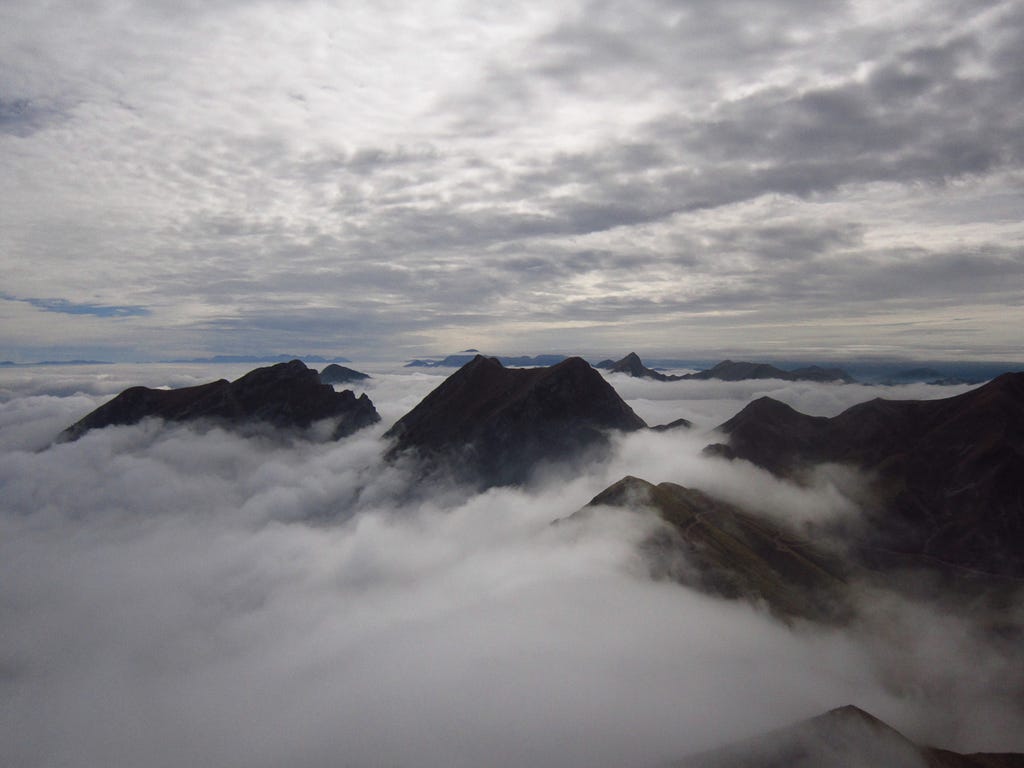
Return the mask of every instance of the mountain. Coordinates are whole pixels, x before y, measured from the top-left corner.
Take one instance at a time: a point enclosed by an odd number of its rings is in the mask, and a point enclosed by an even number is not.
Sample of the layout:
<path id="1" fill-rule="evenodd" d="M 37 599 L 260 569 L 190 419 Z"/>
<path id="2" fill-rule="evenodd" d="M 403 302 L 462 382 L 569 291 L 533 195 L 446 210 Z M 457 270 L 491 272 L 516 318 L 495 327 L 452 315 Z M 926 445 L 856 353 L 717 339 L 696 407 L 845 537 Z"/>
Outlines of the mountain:
<path id="1" fill-rule="evenodd" d="M 623 358 L 611 365 L 608 370 L 613 373 L 624 373 L 633 377 L 644 378 L 648 378 L 660 381 L 675 381 L 684 378 L 683 376 L 672 376 L 660 373 L 644 366 L 639 356 L 635 353 L 631 352 Z"/>
<path id="2" fill-rule="evenodd" d="M 762 363 L 723 361 L 709 369 L 690 374 L 676 375 L 663 374 L 645 366 L 637 354 L 632 352 L 616 362 L 606 361 L 599 362 L 595 367 L 606 369 L 614 373 L 624 373 L 633 377 L 654 379 L 658 381 L 701 380 L 714 379 L 728 381 L 736 381 L 754 379 L 778 379 L 789 381 L 843 382 L 850 383 L 855 379 L 841 368 L 825 368 L 817 366 L 806 366 L 786 371 L 769 364 Z"/>
<path id="3" fill-rule="evenodd" d="M 651 427 L 650 430 L 657 432 L 664 432 L 679 429 L 689 429 L 693 427 L 693 423 L 685 418 L 680 418 L 668 423 Z"/>
<path id="4" fill-rule="evenodd" d="M 681 378 L 701 380 L 716 379 L 727 381 L 736 381 L 754 379 L 779 379 L 789 381 L 807 380 L 821 382 L 837 382 L 850 383 L 855 380 L 845 371 L 839 368 L 824 368 L 817 366 L 808 366 L 786 371 L 769 364 L 748 362 L 735 362 L 726 359 L 710 369 L 682 376 Z"/>
<path id="5" fill-rule="evenodd" d="M 633 431 L 647 427 L 596 370 L 576 356 L 546 368 L 508 369 L 496 359 L 478 355 L 443 382 L 384 435 L 395 440 L 386 455 L 392 459 L 403 453 L 412 453 L 425 462 L 428 471 L 445 472 L 482 487 L 523 483 L 538 464 L 574 458 L 607 447 L 609 430 Z"/>
<path id="6" fill-rule="evenodd" d="M 839 560 L 794 533 L 697 490 L 667 482 L 656 485 L 629 475 L 600 493 L 582 510 L 572 517 L 584 516 L 595 506 L 605 506 L 652 509 L 668 524 L 642 545 L 655 577 L 667 577 L 727 598 L 741 598 L 764 603 L 775 613 L 784 618 L 796 617 L 822 621 L 838 621 L 850 616 L 851 609 L 846 599 L 846 569 Z"/>
<path id="7" fill-rule="evenodd" d="M 315 421 L 330 418 L 339 420 L 332 437 L 337 439 L 378 421 L 380 417 L 369 398 L 364 394 L 358 398 L 349 390 L 337 392 L 330 385 L 321 383 L 316 372 L 298 360 L 253 370 L 231 383 L 224 379 L 197 386 L 166 390 L 138 386 L 127 389 L 62 432 L 58 439 L 63 442 L 76 440 L 89 430 L 114 425 L 134 424 L 149 416 L 177 422 L 211 420 L 236 427 L 262 423 L 279 428 L 307 428 Z"/>
<path id="8" fill-rule="evenodd" d="M 369 379 L 370 375 L 336 364 L 330 364 L 319 373 L 320 381 L 325 384 L 341 384 Z"/>
<path id="9" fill-rule="evenodd" d="M 982 387 L 951 398 L 922 401 L 875 399 L 852 407 L 833 418 L 811 417 L 767 397 L 754 401 L 718 429 L 728 436 L 728 445 L 709 446 L 709 452 L 750 461 L 778 475 L 799 479 L 805 468 L 824 462 L 850 464 L 869 475 L 874 499 L 866 511 L 870 525 L 860 553 L 876 564 L 923 564 L 1016 578 L 1024 577 L 1024 372 L 1003 374 Z"/>
<path id="10" fill-rule="evenodd" d="M 351 362 L 347 359 L 340 357 L 325 358 L 318 355 L 291 355 L 280 354 L 276 355 L 216 355 L 211 357 L 161 361 L 167 363 L 190 364 L 215 363 L 229 364 L 242 363 L 270 363 L 287 362 L 298 358 L 311 363 L 326 363 L 331 361 L 342 362 Z"/>
<path id="11" fill-rule="evenodd" d="M 1024 768 L 1024 755 L 1012 753 L 987 753 L 963 754 L 916 744 L 886 723 L 861 709 L 848 705 L 798 723 L 718 749 L 691 756 L 673 764 L 677 768 L 870 768 Z"/>
<path id="12" fill-rule="evenodd" d="M 566 355 L 552 354 L 542 354 L 534 356 L 499 356 L 493 357 L 506 366 L 529 367 L 555 365 L 567 359 Z M 461 353 L 450 355 L 440 360 L 433 360 L 415 359 L 408 362 L 404 367 L 461 367 L 472 361 L 479 353 L 475 350 L 467 350 Z"/>

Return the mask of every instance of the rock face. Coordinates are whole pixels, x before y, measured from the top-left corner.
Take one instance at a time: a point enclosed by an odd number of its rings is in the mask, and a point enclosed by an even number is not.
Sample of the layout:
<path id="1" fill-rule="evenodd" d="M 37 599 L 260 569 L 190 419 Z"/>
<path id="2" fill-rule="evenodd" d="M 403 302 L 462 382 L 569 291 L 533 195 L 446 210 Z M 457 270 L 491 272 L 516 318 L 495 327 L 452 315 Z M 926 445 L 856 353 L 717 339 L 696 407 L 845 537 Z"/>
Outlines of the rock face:
<path id="1" fill-rule="evenodd" d="M 873 478 L 877 501 L 868 514 L 872 526 L 865 542 L 864 554 L 883 563 L 930 564 L 1011 577 L 1024 577 L 1024 373 L 1007 373 L 977 389 L 952 398 L 928 401 L 893 401 L 877 399 L 857 405 L 833 418 L 809 417 L 767 397 L 756 400 L 718 429 L 730 436 L 728 447 L 713 447 L 713 452 L 747 459 L 781 476 L 797 477 L 805 466 L 823 462 L 848 463 L 868 472 Z"/>
<path id="2" fill-rule="evenodd" d="M 589 507 L 606 506 L 653 509 L 669 525 L 643 545 L 655 577 L 668 577 L 723 597 L 763 602 L 777 615 L 784 618 L 796 617 L 822 621 L 841 621 L 852 613 L 846 598 L 846 569 L 839 560 L 791 532 L 696 490 L 672 483 L 653 484 L 628 475 L 598 495 L 578 515 L 585 515 Z"/>
<path id="3" fill-rule="evenodd" d="M 844 706 L 807 720 L 712 751 L 691 756 L 675 764 L 679 768 L 843 768 L 875 766 L 890 768 L 1024 768 L 1024 755 L 1009 753 L 989 753 L 963 754 L 916 744 L 879 719 L 854 706 Z"/>
<path id="4" fill-rule="evenodd" d="M 330 418 L 339 419 L 333 437 L 337 439 L 380 420 L 379 415 L 366 394 L 356 398 L 352 391 L 335 392 L 332 386 L 321 383 L 316 372 L 297 360 L 253 370 L 235 381 L 220 380 L 198 386 L 168 390 L 132 386 L 61 433 L 59 440 L 66 442 L 77 439 L 87 431 L 113 425 L 134 424 L 148 417 L 157 417 L 168 421 L 183 422 L 210 420 L 234 426 L 263 423 L 280 428 L 307 428 L 315 421 Z"/>
<path id="5" fill-rule="evenodd" d="M 320 371 L 319 377 L 322 383 L 333 385 L 366 380 L 371 377 L 367 374 L 363 373 L 347 367 L 336 364 L 330 364 Z"/>
<path id="6" fill-rule="evenodd" d="M 631 431 L 647 427 L 597 371 L 580 358 L 569 358 L 549 368 L 507 369 L 497 360 L 479 355 L 447 379 L 384 435 L 395 440 L 387 455 L 392 459 L 402 453 L 414 453 L 430 470 L 449 474 L 482 487 L 522 483 L 539 463 L 570 459 L 607 446 L 609 430 Z"/>

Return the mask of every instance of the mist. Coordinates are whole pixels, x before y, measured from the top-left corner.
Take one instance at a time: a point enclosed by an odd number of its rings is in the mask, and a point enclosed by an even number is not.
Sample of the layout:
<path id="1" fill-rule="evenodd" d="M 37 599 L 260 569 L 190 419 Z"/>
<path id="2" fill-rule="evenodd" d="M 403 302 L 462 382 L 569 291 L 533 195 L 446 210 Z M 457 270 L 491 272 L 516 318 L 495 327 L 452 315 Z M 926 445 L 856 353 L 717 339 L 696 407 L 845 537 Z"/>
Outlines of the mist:
<path id="1" fill-rule="evenodd" d="M 378 366 L 364 388 L 383 416 L 381 423 L 336 443 L 146 422 L 90 432 L 74 443 L 52 445 L 57 432 L 130 384 L 183 386 L 242 373 L 200 366 L 106 366 L 101 370 L 0 370 L 0 738 L 11 766 L 281 766 L 585 766 L 655 765 L 850 703 L 868 710 L 919 741 L 964 751 L 1024 750 L 1021 658 L 1015 643 L 992 640 L 975 613 L 863 587 L 859 622 L 845 629 L 782 623 L 761 606 L 709 597 L 676 583 L 652 580 L 636 546 L 659 525 L 653 515 L 601 508 L 583 520 L 555 526 L 624 474 L 693 486 L 797 527 L 858 513 L 847 486 L 826 474 L 800 489 L 747 464 L 702 457 L 710 429 L 764 393 L 811 413 L 828 416 L 869 397 L 947 397 L 967 387 L 826 385 L 801 382 L 645 382 L 609 376 L 622 397 L 651 425 L 688 417 L 695 429 L 617 437 L 609 458 L 580 469 L 541 471 L 529 486 L 473 493 L 454 486 L 424 485 L 412 467 L 382 463 L 384 431 L 445 376 Z"/>

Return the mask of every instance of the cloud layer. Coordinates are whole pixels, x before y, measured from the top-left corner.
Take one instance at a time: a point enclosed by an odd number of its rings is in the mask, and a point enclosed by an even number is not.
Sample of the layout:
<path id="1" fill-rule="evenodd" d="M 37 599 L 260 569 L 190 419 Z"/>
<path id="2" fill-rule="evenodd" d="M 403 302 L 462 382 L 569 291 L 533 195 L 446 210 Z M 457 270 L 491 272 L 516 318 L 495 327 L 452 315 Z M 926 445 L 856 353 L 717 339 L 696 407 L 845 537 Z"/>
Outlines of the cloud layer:
<path id="1" fill-rule="evenodd" d="M 471 345 L 507 351 L 647 352 L 782 355 L 1014 356 L 1023 292 L 1021 205 L 1024 14 L 1013 0 L 878 2 L 677 3 L 649 0 L 624 10 L 603 0 L 505 4 L 500 10 L 473 2 L 336 7 L 312 2 L 59 2 L 0 10 L 0 251 L 6 261 L 0 353 L 35 360 L 42 349 L 86 349 L 116 359 L 296 349 L 364 357 L 451 351 Z M 62 310 L 129 309 L 61 317 Z"/>
<path id="2" fill-rule="evenodd" d="M 569 478 L 556 475 L 525 489 L 496 489 L 477 496 L 444 487 L 418 488 L 404 469 L 380 463 L 382 430 L 441 380 L 436 374 L 377 371 L 367 386 L 385 421 L 338 444 L 292 443 L 150 423 L 91 432 L 75 443 L 46 447 L 46 439 L 129 379 L 214 378 L 226 372 L 195 366 L 185 373 L 156 366 L 108 369 L 81 392 L 56 369 L 30 379 L 21 371 L 1 371 L 7 397 L 0 405 L 0 584 L 0 667 L 1 737 L 13 766 L 117 764 L 250 766 L 397 765 L 651 765 L 850 702 L 876 713 L 915 738 L 961 749 L 1023 749 L 1019 651 L 991 643 L 963 613 L 881 594 L 870 594 L 866 619 L 846 632 L 784 626 L 754 606 L 708 598 L 677 585 L 651 581 L 633 546 L 657 523 L 641 514 L 598 513 L 585 524 L 551 526 L 625 473 L 695 485 L 742 504 L 751 502 L 794 525 L 828 514 L 850 514 L 849 501 L 831 484 L 798 490 L 755 470 L 699 457 L 703 437 L 679 433 L 630 435 L 609 460 Z M 702 381 L 634 384 L 627 398 L 642 416 L 692 415 L 703 430 L 741 407 L 752 393 L 735 384 L 713 394 Z M 839 410 L 860 388 L 775 382 L 772 393 L 819 412 Z M 955 390 L 924 387 L 932 397 Z"/>

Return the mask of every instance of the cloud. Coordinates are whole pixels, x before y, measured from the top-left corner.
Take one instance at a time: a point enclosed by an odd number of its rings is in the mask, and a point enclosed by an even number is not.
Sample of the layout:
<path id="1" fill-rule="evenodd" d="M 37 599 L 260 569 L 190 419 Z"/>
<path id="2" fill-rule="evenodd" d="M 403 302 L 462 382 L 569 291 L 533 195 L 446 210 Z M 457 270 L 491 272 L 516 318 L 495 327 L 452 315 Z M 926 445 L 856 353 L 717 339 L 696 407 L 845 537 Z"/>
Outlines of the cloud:
<path id="1" fill-rule="evenodd" d="M 21 301 L 48 312 L 75 315 L 89 315 L 106 318 L 112 318 L 139 316 L 145 316 L 151 314 L 149 309 L 141 306 L 129 306 L 103 305 L 88 303 L 75 303 L 61 298 L 19 298 L 7 295 L 0 295 L 1 298 L 11 301 Z"/>
<path id="2" fill-rule="evenodd" d="M 494 489 L 478 496 L 442 486 L 410 491 L 411 475 L 380 463 L 382 431 L 441 380 L 438 373 L 375 368 L 366 388 L 385 420 L 339 444 L 289 443 L 153 423 L 99 430 L 74 443 L 39 449 L 38 436 L 134 377 L 155 384 L 214 379 L 220 367 L 192 366 L 103 367 L 90 376 L 63 370 L 3 371 L 8 398 L 0 406 L 2 509 L 0 513 L 0 696 L 6 713 L 1 734 L 13 764 L 280 765 L 611 765 L 657 763 L 851 702 L 877 714 L 913 736 L 954 747 L 1020 749 L 1020 710 L 1013 702 L 1020 669 L 1011 650 L 991 646 L 967 615 L 870 594 L 871 619 L 849 633 L 782 626 L 756 607 L 705 597 L 677 585 L 650 581 L 634 547 L 655 522 L 641 514 L 598 513 L 584 525 L 553 525 L 625 472 L 704 487 L 796 520 L 842 501 L 825 488 L 796 490 L 766 476 L 700 458 L 701 437 L 684 433 L 628 436 L 612 459 L 568 477 L 539 478 L 529 489 Z M 674 387 L 613 379 L 641 415 L 700 415 L 705 426 L 736 410 L 762 387 L 799 405 L 829 413 L 866 389 L 777 382 Z M 953 390 L 921 388 L 936 396 Z"/>
<path id="3" fill-rule="evenodd" d="M 928 0 L 910 11 L 845 2 L 676 3 L 648 0 L 625 12 L 608 2 L 522 3 L 492 11 L 475 3 L 349 8 L 269 1 L 256 4 L 66 3 L 11 9 L 0 38 L 0 136 L 8 161 L 0 189 L 9 294 L 43 298 L 40 307 L 119 316 L 118 332 L 57 311 L 9 327 L 0 344 L 26 353 L 65 344 L 116 349 L 118 359 L 143 357 L 152 349 L 192 347 L 191 354 L 325 337 L 330 322 L 351 337 L 349 357 L 388 347 L 403 355 L 448 351 L 453 338 L 477 333 L 535 353 L 554 336 L 562 348 L 594 349 L 613 336 L 652 350 L 770 348 L 782 324 L 790 337 L 825 316 L 837 319 L 817 348 L 854 351 L 870 329 L 869 345 L 920 354 L 912 337 L 888 335 L 868 319 L 912 314 L 944 336 L 946 347 L 1007 356 L 1016 348 L 1002 309 L 1014 294 L 1013 267 L 1020 263 L 1020 54 L 1023 23 L 1016 3 Z M 679 323 L 697 315 L 702 327 L 679 340 Z M 983 332 L 973 335 L 949 320 L 952 310 Z"/>

